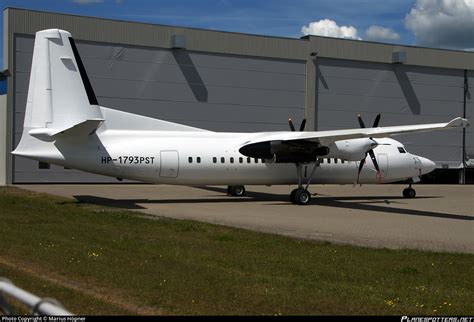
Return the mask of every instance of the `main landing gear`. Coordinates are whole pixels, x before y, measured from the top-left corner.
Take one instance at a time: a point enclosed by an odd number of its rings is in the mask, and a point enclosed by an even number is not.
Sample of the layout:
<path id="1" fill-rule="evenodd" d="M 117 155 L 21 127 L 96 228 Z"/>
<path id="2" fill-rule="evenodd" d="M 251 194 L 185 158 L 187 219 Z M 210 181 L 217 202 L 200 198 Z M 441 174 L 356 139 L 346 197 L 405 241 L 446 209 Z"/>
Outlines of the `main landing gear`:
<path id="1" fill-rule="evenodd" d="M 412 184 L 410 182 L 409 187 L 408 187 L 403 190 L 403 197 L 406 198 L 415 198 L 416 194 L 416 193 L 415 189 L 411 188 Z"/>
<path id="2" fill-rule="evenodd" d="M 293 190 L 290 195 L 290 201 L 294 204 L 303 205 L 307 205 L 311 203 L 311 195 L 309 191 L 307 190 L 309 186 L 313 176 L 316 169 L 319 165 L 320 162 L 319 159 L 313 168 L 305 187 L 303 189 L 302 178 L 302 165 L 298 163 L 296 164 L 298 177 L 298 188 Z"/>
<path id="3" fill-rule="evenodd" d="M 311 195 L 308 190 L 305 189 L 301 187 L 296 189 L 295 189 L 291 192 L 290 197 L 291 202 L 294 204 L 302 205 L 306 205 L 310 204 L 311 200 Z"/>
<path id="4" fill-rule="evenodd" d="M 242 185 L 237 185 L 235 186 L 228 186 L 227 189 L 227 194 L 231 196 L 240 197 L 245 195 L 245 187 Z"/>

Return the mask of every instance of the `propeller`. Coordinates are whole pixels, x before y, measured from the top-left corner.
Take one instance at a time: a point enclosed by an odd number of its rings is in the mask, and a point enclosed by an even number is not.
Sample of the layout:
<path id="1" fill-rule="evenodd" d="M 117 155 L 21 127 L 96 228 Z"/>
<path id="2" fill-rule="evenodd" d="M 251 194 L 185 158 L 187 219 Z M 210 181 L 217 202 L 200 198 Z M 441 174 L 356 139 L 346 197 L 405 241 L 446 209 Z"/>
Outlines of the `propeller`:
<path id="1" fill-rule="evenodd" d="M 300 125 L 299 131 L 304 131 L 304 130 L 306 123 L 306 119 L 303 119 Z M 294 126 L 291 118 L 288 119 L 288 120 L 291 131 L 295 131 L 295 127 Z"/>
<path id="2" fill-rule="evenodd" d="M 381 114 L 377 114 L 377 115 L 373 123 L 373 126 L 371 127 L 375 128 L 378 127 L 379 121 L 380 123 Z M 357 115 L 357 116 L 359 124 L 361 128 L 366 128 L 365 123 L 364 123 L 360 114 Z"/>
<path id="3" fill-rule="evenodd" d="M 370 137 L 370 138 L 374 143 L 373 147 L 365 153 L 365 157 L 360 162 L 358 170 L 357 179 L 356 183 L 358 184 L 359 182 L 360 174 L 364 165 L 365 165 L 366 160 L 368 154 L 369 155 L 376 170 L 376 175 L 379 180 L 381 179 L 381 175 L 379 166 L 373 150 L 378 144 L 374 139 Z M 378 114 L 375 119 L 373 123 L 373 128 L 378 127 L 379 121 L 380 123 L 381 114 Z M 359 124 L 361 128 L 366 128 L 365 123 L 364 123 L 360 114 L 358 114 L 357 117 Z"/>

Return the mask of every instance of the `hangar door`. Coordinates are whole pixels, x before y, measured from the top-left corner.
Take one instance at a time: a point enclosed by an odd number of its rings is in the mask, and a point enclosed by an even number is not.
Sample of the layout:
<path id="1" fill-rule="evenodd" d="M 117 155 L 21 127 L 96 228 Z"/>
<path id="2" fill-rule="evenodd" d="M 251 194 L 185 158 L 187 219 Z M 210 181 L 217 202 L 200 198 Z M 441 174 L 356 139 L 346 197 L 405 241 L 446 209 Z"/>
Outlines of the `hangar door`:
<path id="1" fill-rule="evenodd" d="M 255 131 L 286 130 L 288 117 L 292 117 L 299 123 L 304 113 L 305 85 L 305 62 L 301 61 L 194 52 L 181 49 L 177 50 L 76 41 L 77 46 L 97 97 L 100 105 L 124 111 L 215 131 L 237 131 L 244 132 Z M 15 35 L 14 72 L 15 80 L 14 115 L 14 147 L 18 143 L 21 136 L 25 109 L 34 40 L 33 36 Z M 13 179 L 14 183 L 29 182 L 117 182 L 114 178 L 100 176 L 54 166 L 49 169 L 37 169 L 39 163 L 15 156 Z"/>
<path id="2" fill-rule="evenodd" d="M 317 62 L 316 102 L 318 130 L 338 129 L 359 127 L 356 115 L 361 113 L 366 125 L 371 124 L 378 113 L 382 114 L 380 125 L 385 126 L 424 123 L 435 123 L 448 121 L 463 114 L 464 70 L 422 67 L 398 64 L 388 64 L 321 58 Z M 462 129 L 393 137 L 405 144 L 408 151 L 428 158 L 436 162 L 439 168 L 459 168 L 462 163 Z M 466 149 L 471 158 L 474 159 L 474 144 L 472 126 L 467 131 L 467 140 Z M 467 115 L 472 115 L 474 104 L 473 98 L 468 98 Z"/>

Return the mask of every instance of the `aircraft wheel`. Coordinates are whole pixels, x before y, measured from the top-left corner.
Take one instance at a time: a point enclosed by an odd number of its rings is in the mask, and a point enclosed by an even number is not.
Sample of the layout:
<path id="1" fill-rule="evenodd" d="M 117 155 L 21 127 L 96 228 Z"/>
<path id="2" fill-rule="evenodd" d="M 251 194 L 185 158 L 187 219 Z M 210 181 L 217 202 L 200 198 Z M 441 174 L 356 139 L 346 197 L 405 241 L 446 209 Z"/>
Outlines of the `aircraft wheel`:
<path id="1" fill-rule="evenodd" d="M 403 196 L 406 198 L 415 198 L 416 194 L 416 191 L 412 188 L 405 188 L 403 191 Z"/>
<path id="2" fill-rule="evenodd" d="M 301 205 L 307 205 L 311 203 L 311 194 L 305 189 L 297 189 L 297 190 L 294 197 L 296 204 Z"/>
<path id="3" fill-rule="evenodd" d="M 235 186 L 230 186 L 230 194 L 233 196 L 240 197 L 245 195 L 245 187 L 242 185 L 239 185 Z"/>

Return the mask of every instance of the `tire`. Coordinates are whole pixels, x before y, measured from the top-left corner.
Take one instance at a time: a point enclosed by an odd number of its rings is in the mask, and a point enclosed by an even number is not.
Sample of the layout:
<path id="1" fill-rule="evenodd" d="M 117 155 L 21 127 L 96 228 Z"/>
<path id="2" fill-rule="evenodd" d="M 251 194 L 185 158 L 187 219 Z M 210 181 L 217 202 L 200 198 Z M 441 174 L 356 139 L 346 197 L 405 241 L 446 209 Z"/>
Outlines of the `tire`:
<path id="1" fill-rule="evenodd" d="M 295 194 L 295 200 L 298 205 L 307 205 L 311 203 L 311 195 L 308 190 L 302 189 L 298 189 L 298 190 Z"/>
<path id="2" fill-rule="evenodd" d="M 415 198 L 416 194 L 416 191 L 412 188 L 405 188 L 403 191 L 403 196 L 406 198 L 410 198 L 408 199 Z"/>
<path id="3" fill-rule="evenodd" d="M 231 191 L 231 195 L 233 196 L 240 197 L 245 195 L 245 187 L 242 185 L 238 185 L 236 186 L 232 186 Z"/>

